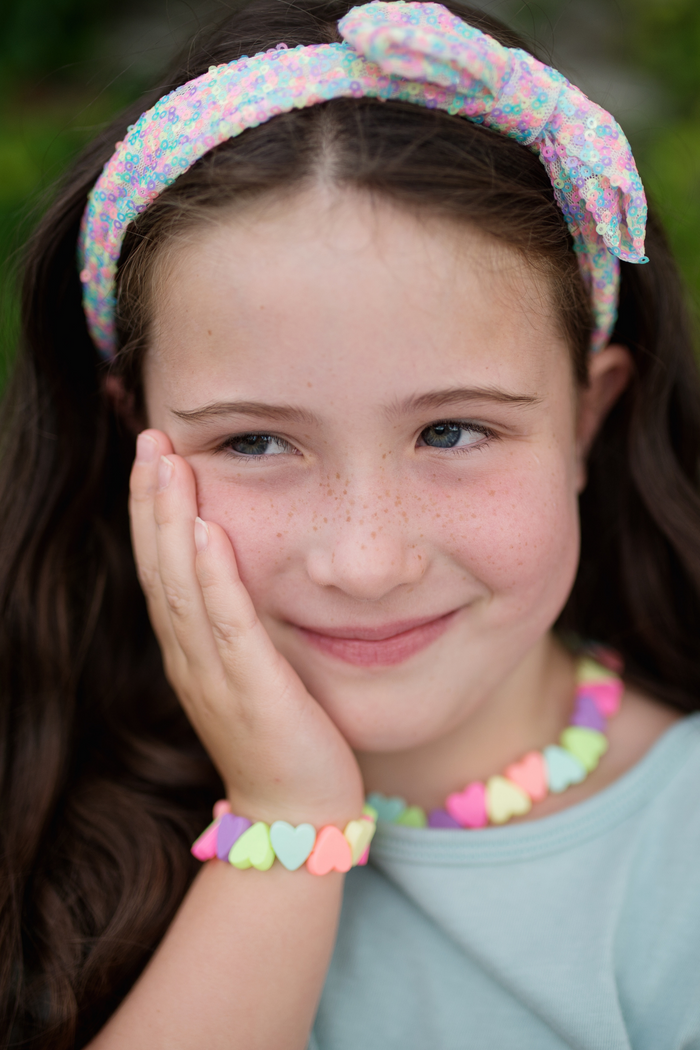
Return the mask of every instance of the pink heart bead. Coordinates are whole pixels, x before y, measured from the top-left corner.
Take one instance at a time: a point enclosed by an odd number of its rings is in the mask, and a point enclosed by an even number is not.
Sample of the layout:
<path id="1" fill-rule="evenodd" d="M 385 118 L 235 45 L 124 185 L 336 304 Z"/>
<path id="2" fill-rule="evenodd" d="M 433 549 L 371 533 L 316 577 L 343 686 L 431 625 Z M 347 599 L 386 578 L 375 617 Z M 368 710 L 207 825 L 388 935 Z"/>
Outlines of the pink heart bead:
<path id="1" fill-rule="evenodd" d="M 217 854 L 216 850 L 219 820 L 215 819 L 196 840 L 190 849 L 194 857 L 202 862 L 215 858 Z"/>
<path id="2" fill-rule="evenodd" d="M 579 687 L 578 696 L 586 695 L 591 698 L 602 715 L 607 718 L 616 714 L 619 709 L 622 695 L 624 690 L 624 683 L 619 680 L 607 681 L 609 682 L 587 683 Z"/>
<path id="3" fill-rule="evenodd" d="M 522 789 L 530 798 L 533 802 L 543 800 L 548 795 L 548 787 L 546 771 L 542 754 L 536 751 L 532 751 L 525 755 L 523 759 L 507 767 L 504 776 Z"/>
<path id="4" fill-rule="evenodd" d="M 460 826 L 474 829 L 484 827 L 488 822 L 485 795 L 485 785 L 480 782 L 472 782 L 460 793 L 454 793 L 448 796 L 445 803 L 445 808 L 448 814 L 454 818 Z"/>
<path id="5" fill-rule="evenodd" d="M 231 805 L 227 799 L 221 799 L 216 802 L 213 807 L 213 816 L 215 819 L 222 816 L 227 813 L 231 813 Z"/>

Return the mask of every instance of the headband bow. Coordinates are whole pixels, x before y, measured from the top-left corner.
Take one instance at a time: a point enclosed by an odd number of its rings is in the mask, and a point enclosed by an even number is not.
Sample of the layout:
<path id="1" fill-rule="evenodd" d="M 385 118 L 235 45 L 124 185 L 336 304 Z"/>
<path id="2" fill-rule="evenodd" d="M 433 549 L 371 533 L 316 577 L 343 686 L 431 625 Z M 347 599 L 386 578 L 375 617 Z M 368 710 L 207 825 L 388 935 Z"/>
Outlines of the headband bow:
<path id="1" fill-rule="evenodd" d="M 216 145 L 283 112 L 342 97 L 367 97 L 404 101 L 458 115 L 512 138 L 538 153 L 552 183 L 555 196 L 571 232 L 581 269 L 591 293 L 595 323 L 590 349 L 598 350 L 609 340 L 616 317 L 620 260 L 644 263 L 644 237 L 647 211 L 645 195 L 627 139 L 615 119 L 554 70 L 520 49 L 510 49 L 455 16 L 438 3 L 374 2 L 353 9 L 337 24 L 345 43 L 276 49 L 214 68 L 164 97 L 132 126 L 95 183 L 83 218 L 79 248 L 84 306 L 92 339 L 107 358 L 115 352 L 115 274 L 126 227 L 162 190 Z"/>

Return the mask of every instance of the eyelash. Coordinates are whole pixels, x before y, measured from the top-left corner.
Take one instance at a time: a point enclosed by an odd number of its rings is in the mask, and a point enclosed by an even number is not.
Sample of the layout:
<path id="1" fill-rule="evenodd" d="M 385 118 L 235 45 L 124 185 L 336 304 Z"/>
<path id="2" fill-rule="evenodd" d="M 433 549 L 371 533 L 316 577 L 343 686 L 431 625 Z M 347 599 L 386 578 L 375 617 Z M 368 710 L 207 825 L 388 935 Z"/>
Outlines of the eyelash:
<path id="1" fill-rule="evenodd" d="M 238 460 L 255 460 L 268 459 L 273 457 L 262 453 L 257 455 L 236 452 L 232 447 L 233 444 L 247 438 L 263 438 L 286 446 L 285 455 L 289 451 L 295 452 L 294 446 L 289 441 L 276 435 L 262 432 L 249 431 L 230 436 L 214 450 L 215 454 L 226 454 Z M 487 442 L 497 436 L 494 431 L 483 425 L 471 421 L 450 419 L 441 419 L 428 424 L 420 430 L 419 438 L 429 429 L 444 426 L 455 426 L 464 431 L 479 432 Z M 485 448 L 485 442 L 476 442 L 473 446 L 453 447 L 448 446 L 441 448 L 423 443 L 417 447 L 433 448 L 440 452 L 455 455 L 464 455 Z"/>

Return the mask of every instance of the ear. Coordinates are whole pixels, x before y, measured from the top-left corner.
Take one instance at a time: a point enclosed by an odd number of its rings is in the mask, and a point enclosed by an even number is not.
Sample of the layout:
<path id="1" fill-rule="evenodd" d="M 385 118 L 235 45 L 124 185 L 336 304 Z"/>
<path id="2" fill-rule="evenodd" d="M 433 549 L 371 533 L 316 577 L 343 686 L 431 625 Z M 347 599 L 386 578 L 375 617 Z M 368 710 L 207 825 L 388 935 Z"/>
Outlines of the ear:
<path id="1" fill-rule="evenodd" d="M 107 371 L 102 380 L 102 390 L 106 399 L 110 404 L 116 416 L 129 431 L 136 435 L 143 429 L 136 417 L 134 393 L 127 390 L 121 377 Z"/>
<path id="2" fill-rule="evenodd" d="M 590 356 L 588 384 L 579 392 L 576 435 L 576 445 L 579 475 L 578 492 L 582 490 L 586 483 L 586 460 L 594 440 L 607 415 L 630 381 L 633 369 L 632 355 L 624 345 L 612 344 Z"/>

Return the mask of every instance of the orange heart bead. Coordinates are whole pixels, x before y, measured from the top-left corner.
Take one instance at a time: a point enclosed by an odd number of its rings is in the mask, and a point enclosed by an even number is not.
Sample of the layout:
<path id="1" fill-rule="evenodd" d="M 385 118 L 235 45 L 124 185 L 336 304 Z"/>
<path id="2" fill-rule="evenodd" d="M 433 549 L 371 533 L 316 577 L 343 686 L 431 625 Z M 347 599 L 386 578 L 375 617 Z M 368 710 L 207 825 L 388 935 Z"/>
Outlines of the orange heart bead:
<path id="1" fill-rule="evenodd" d="M 533 802 L 543 800 L 548 795 L 548 786 L 546 772 L 542 753 L 535 751 L 531 751 L 520 761 L 508 766 L 505 771 L 505 777 L 514 783 L 527 793 Z"/>
<path id="2" fill-rule="evenodd" d="M 309 872 L 316 875 L 324 875 L 333 870 L 344 872 L 349 871 L 352 865 L 352 856 L 350 844 L 339 829 L 332 825 L 324 827 L 318 834 L 314 848 L 306 863 Z"/>

